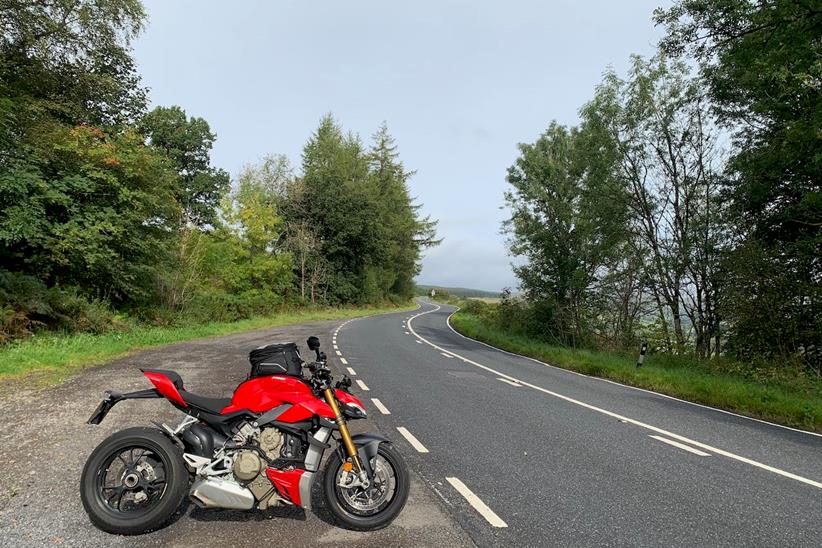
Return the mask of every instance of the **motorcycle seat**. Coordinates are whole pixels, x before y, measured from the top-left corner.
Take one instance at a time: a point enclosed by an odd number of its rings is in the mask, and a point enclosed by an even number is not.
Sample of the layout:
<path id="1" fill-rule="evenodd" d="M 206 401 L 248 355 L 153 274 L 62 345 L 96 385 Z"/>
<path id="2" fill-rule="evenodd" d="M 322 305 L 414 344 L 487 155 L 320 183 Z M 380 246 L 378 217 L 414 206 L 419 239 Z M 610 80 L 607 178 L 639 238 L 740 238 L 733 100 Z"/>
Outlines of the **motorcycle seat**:
<path id="1" fill-rule="evenodd" d="M 182 398 L 186 403 L 209 413 L 219 415 L 223 409 L 231 404 L 231 398 L 216 398 L 197 395 L 181 389 L 180 394 Z"/>
<path id="2" fill-rule="evenodd" d="M 155 369 L 144 369 L 145 372 L 159 373 L 167 377 L 177 389 L 181 397 L 187 404 L 212 414 L 219 415 L 223 409 L 231 403 L 231 398 L 218 398 L 202 396 L 186 391 L 181 376 L 175 371 Z"/>

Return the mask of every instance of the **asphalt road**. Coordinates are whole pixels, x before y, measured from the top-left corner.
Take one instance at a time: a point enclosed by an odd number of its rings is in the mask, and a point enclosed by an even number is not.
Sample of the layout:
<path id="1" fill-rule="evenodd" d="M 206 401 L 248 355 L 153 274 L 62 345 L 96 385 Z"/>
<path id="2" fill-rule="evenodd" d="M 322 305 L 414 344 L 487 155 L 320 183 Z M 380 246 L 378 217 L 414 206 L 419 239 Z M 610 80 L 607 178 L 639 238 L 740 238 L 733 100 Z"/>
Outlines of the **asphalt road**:
<path id="1" fill-rule="evenodd" d="M 445 503 L 459 523 L 479 546 L 505 545 L 754 546 L 822 546 L 822 438 L 556 368 L 504 352 L 460 336 L 446 322 L 454 307 L 425 304 L 416 312 L 362 319 L 347 323 L 337 332 L 335 354 L 356 373 L 354 391 L 369 404 L 369 411 L 381 430 L 391 434 L 411 465 Z"/>

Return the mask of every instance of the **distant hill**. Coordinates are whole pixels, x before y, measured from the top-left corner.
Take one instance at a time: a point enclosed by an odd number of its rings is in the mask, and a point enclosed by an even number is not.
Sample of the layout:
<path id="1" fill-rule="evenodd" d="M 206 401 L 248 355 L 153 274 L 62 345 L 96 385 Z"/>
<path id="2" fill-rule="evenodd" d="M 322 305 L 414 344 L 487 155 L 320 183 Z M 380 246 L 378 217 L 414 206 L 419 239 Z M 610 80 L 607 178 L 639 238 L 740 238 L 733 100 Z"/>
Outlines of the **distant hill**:
<path id="1" fill-rule="evenodd" d="M 425 295 L 429 294 L 431 289 L 439 290 L 443 290 L 452 295 L 463 298 L 500 298 L 501 294 L 500 292 L 487 291 L 483 290 L 457 287 L 453 287 L 437 286 L 417 284 L 418 294 Z"/>

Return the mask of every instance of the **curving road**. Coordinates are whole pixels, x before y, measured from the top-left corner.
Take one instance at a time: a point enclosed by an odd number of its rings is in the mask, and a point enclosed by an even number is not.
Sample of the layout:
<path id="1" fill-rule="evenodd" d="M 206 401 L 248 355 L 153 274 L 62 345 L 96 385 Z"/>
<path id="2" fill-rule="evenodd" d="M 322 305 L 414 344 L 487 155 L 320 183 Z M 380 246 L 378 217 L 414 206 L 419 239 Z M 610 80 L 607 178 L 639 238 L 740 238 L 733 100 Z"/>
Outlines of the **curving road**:
<path id="1" fill-rule="evenodd" d="M 419 311 L 349 321 L 332 333 L 339 366 L 353 372 L 354 391 L 368 403 L 371 418 L 396 441 L 412 467 L 443 500 L 461 526 L 479 546 L 518 545 L 818 546 L 822 535 L 822 436 L 789 429 L 560 369 L 496 349 L 461 336 L 450 328 L 447 318 L 456 308 L 423 302 Z"/>

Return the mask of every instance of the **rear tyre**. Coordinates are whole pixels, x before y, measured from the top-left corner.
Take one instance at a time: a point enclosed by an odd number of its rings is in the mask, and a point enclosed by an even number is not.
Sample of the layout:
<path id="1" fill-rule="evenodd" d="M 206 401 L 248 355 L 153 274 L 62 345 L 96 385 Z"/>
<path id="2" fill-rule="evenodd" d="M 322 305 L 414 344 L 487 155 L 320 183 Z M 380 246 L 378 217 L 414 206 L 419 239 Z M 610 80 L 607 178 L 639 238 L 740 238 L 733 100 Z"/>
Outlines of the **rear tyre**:
<path id="1" fill-rule="evenodd" d="M 371 468 L 375 471 L 373 483 L 368 489 L 357 487 L 347 489 L 339 486 L 339 480 L 343 473 L 343 463 L 337 451 L 333 452 L 326 467 L 323 480 L 326 503 L 330 511 L 338 521 L 347 528 L 360 531 L 369 531 L 384 528 L 394 520 L 404 507 L 409 493 L 409 477 L 405 462 L 393 446 L 388 442 L 381 442 L 377 454 L 371 461 Z"/>
<path id="2" fill-rule="evenodd" d="M 157 429 L 137 427 L 115 433 L 102 442 L 89 456 L 81 476 L 81 498 L 84 507 L 94 525 L 108 533 L 131 535 L 153 531 L 163 526 L 180 506 L 189 484 L 189 476 L 180 451 L 171 440 Z"/>

